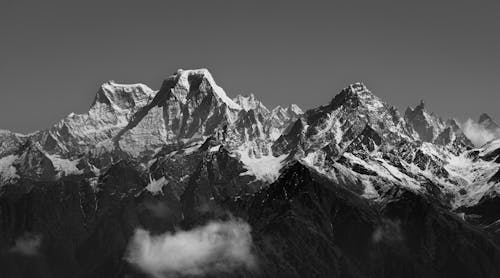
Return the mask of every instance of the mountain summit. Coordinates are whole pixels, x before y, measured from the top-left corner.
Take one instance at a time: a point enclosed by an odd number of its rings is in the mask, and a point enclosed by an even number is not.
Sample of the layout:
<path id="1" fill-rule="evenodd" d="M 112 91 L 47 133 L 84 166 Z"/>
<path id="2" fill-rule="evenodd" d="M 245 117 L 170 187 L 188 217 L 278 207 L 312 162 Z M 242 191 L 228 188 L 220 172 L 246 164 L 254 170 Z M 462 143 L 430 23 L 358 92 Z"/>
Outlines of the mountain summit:
<path id="1" fill-rule="evenodd" d="M 480 115 L 478 123 L 485 128 L 489 130 L 495 131 L 499 129 L 500 129 L 500 127 L 488 114 L 484 113 Z"/>

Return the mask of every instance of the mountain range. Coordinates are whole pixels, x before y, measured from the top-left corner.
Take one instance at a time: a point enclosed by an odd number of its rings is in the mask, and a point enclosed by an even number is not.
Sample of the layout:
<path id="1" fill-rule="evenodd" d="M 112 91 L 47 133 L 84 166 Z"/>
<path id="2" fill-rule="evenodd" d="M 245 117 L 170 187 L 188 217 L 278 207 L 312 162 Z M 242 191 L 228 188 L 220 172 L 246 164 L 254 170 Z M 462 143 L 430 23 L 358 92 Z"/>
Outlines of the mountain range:
<path id="1" fill-rule="evenodd" d="M 462 124 L 453 119 L 446 120 L 427 110 L 424 101 L 402 113 L 375 95 L 362 83 L 355 83 L 333 94 L 330 103 L 303 112 L 296 104 L 269 109 L 253 95 L 229 97 L 206 69 L 178 71 L 165 80 L 158 91 L 141 84 L 120 84 L 110 81 L 100 87 L 88 112 L 84 114 L 70 114 L 50 128 L 26 135 L 0 130 L 0 268 L 5 277 L 371 277 L 500 277 L 500 140 L 495 139 L 476 147 Z M 249 226 L 251 258 L 239 256 L 240 252 L 223 252 L 229 243 L 208 257 L 219 259 L 201 263 L 193 256 L 174 266 L 162 262 L 160 255 L 141 261 L 130 259 L 131 245 L 139 227 L 154 236 L 169 235 L 170 240 L 183 231 L 192 231 L 213 222 L 224 223 L 237 221 Z M 475 124 L 495 133 L 500 128 L 491 117 L 483 113 Z M 217 237 L 232 238 L 230 234 L 218 232 Z M 167 256 L 182 247 L 161 254 Z M 238 241 L 236 250 L 243 250 Z"/>

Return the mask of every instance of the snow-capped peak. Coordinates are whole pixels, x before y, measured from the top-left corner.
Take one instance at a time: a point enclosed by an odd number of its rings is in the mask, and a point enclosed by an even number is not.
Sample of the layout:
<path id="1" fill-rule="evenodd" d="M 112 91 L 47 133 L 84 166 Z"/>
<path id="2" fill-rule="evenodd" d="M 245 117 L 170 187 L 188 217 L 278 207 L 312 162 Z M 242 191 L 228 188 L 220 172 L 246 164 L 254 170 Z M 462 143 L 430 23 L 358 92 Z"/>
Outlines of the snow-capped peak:
<path id="1" fill-rule="evenodd" d="M 354 83 L 349 85 L 349 89 L 353 92 L 358 94 L 367 92 L 371 93 L 368 89 L 363 82 L 356 82 Z"/>
<path id="2" fill-rule="evenodd" d="M 278 106 L 274 108 L 271 112 L 271 118 L 279 119 L 279 120 L 283 121 L 287 121 L 291 119 L 295 119 L 304 113 L 297 105 L 293 104 L 292 104 L 286 108 L 282 108 L 284 107 L 278 105 Z"/>
<path id="3" fill-rule="evenodd" d="M 110 106 L 116 110 L 125 110 L 130 109 L 136 106 L 142 106 L 149 102 L 155 95 L 157 93 L 146 85 L 140 83 L 134 84 L 119 84 L 113 81 L 108 81 L 101 85 L 100 89 L 97 93 L 94 102 L 93 107 L 98 103 L 102 103 Z"/>
<path id="4" fill-rule="evenodd" d="M 334 110 L 341 106 L 355 108 L 360 106 L 367 110 L 374 111 L 384 110 L 386 105 L 381 99 L 376 96 L 361 82 L 356 82 L 343 89 L 342 91 L 333 98 L 330 104 L 330 108 Z"/>
<path id="5" fill-rule="evenodd" d="M 367 88 L 363 82 L 356 82 L 351 84 L 345 88 L 341 91 L 341 94 L 344 93 L 350 97 L 353 97 L 361 99 L 374 98 L 378 98 L 374 95 L 373 95 L 371 91 Z"/>
<path id="6" fill-rule="evenodd" d="M 425 102 L 424 100 L 420 100 L 420 101 L 419 105 L 416 106 L 414 110 L 419 111 L 425 111 Z"/>
<path id="7" fill-rule="evenodd" d="M 479 119 L 479 123 L 481 123 L 487 121 L 492 121 L 492 118 L 486 113 L 484 113 L 480 115 Z"/>
<path id="8" fill-rule="evenodd" d="M 288 111 L 296 115 L 297 116 L 304 114 L 303 110 L 297 105 L 296 104 L 292 104 L 288 107 Z"/>
<path id="9" fill-rule="evenodd" d="M 249 94 L 251 95 L 239 95 L 233 99 L 234 102 L 240 106 L 243 110 L 247 111 L 251 110 L 260 109 L 267 113 L 270 111 L 262 104 L 262 102 L 256 99 L 254 94 Z"/>
<path id="10" fill-rule="evenodd" d="M 109 80 L 101 85 L 102 90 L 107 90 L 111 92 L 113 92 L 117 90 L 123 90 L 123 91 L 132 93 L 139 88 L 146 93 L 150 93 L 151 95 L 154 91 L 151 88 L 146 85 L 142 83 L 124 84 L 118 83 L 113 80 Z"/>
<path id="11" fill-rule="evenodd" d="M 418 134 L 421 140 L 425 142 L 432 142 L 443 132 L 446 127 L 444 122 L 438 117 L 431 113 L 428 113 L 425 108 L 425 104 L 422 99 L 419 104 L 414 108 L 408 107 L 405 112 L 405 118 L 408 123 L 410 123 Z"/>
<path id="12" fill-rule="evenodd" d="M 214 95 L 227 105 L 230 109 L 241 110 L 241 106 L 236 103 L 231 99 L 227 95 L 223 89 L 217 85 L 214 79 L 208 69 L 203 68 L 201 69 L 188 70 L 178 69 L 176 76 L 178 77 L 178 81 L 177 85 L 189 92 L 191 85 L 190 78 L 194 76 L 200 77 L 203 79 L 205 79 L 212 88 Z"/>
<path id="13" fill-rule="evenodd" d="M 478 123 L 487 129 L 492 130 L 496 130 L 500 128 L 500 127 L 488 114 L 484 113 L 480 115 Z"/>

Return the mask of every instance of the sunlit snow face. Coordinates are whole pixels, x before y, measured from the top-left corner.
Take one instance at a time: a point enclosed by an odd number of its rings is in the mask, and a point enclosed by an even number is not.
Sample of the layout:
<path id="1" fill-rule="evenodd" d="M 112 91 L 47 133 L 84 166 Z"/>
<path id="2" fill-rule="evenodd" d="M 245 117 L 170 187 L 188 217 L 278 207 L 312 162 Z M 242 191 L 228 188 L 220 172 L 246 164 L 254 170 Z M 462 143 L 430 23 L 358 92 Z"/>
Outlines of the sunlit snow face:
<path id="1" fill-rule="evenodd" d="M 257 180 L 265 181 L 270 183 L 275 181 L 279 177 L 281 168 L 283 167 L 283 161 L 286 159 L 287 155 L 282 155 L 278 157 L 275 157 L 271 155 L 263 156 L 259 158 L 253 157 L 248 156 L 248 150 L 243 147 L 236 151 L 240 154 L 239 158 L 244 165 L 247 171 L 241 174 L 242 176 L 247 175 L 251 175 L 255 176 Z"/>

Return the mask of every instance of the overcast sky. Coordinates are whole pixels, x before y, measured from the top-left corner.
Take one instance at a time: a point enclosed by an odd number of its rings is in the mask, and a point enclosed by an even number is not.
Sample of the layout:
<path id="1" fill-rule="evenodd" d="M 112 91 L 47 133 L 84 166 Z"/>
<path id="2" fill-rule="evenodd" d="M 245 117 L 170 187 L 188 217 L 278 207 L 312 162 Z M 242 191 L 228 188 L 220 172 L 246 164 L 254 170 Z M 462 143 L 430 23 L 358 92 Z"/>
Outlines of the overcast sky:
<path id="1" fill-rule="evenodd" d="M 209 67 L 217 82 L 231 96 L 253 93 L 270 107 L 280 104 L 296 103 L 307 109 L 326 103 L 341 89 L 352 82 L 363 81 L 374 93 L 402 110 L 408 105 L 415 106 L 421 98 L 425 100 L 429 109 L 447 118 L 452 117 L 463 120 L 486 112 L 500 121 L 500 88 L 500 1 L 316 1 L 185 1 L 105 1 L 101 0 L 71 1 L 46 1 L 0 0 L 0 128 L 23 132 L 47 128 L 71 112 L 83 113 L 88 109 L 100 84 L 108 80 L 125 83 L 142 82 L 157 90 L 164 78 L 179 69 Z"/>

